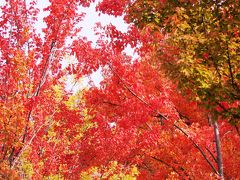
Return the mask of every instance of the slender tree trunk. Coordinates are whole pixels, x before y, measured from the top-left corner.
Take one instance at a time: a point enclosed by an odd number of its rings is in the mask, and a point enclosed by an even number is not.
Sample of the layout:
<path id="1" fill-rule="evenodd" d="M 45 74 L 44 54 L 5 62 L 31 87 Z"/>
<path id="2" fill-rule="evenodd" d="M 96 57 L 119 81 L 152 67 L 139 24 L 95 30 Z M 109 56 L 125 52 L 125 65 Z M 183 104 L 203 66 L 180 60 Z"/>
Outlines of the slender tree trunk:
<path id="1" fill-rule="evenodd" d="M 224 179 L 223 166 L 222 155 L 221 146 L 220 137 L 218 124 L 216 119 L 215 119 L 211 122 L 213 123 L 215 138 L 216 147 L 217 157 L 218 172 L 220 177 L 222 180 Z"/>

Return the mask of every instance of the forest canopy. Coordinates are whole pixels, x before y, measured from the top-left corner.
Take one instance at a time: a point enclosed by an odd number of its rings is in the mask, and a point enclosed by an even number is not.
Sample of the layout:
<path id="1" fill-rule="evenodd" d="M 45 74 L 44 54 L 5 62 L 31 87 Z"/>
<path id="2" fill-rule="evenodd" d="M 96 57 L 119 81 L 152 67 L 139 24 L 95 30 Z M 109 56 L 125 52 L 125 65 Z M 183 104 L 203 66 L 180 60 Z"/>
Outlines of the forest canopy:
<path id="1" fill-rule="evenodd" d="M 0 151 L 0 179 L 201 179 L 240 179 L 240 132 L 239 128 L 240 110 L 240 2 L 236 0 L 126 0 L 104 0 L 95 2 L 94 0 L 49 0 L 49 5 L 42 11 L 47 14 L 43 20 L 47 27 L 36 29 L 41 12 L 37 5 L 37 0 L 5 0 L 0 7 Z M 128 27 L 125 33 L 112 24 L 104 25 L 96 23 L 95 32 L 98 38 L 96 45 L 81 35 L 84 17 L 84 8 L 88 8 L 96 2 L 96 13 L 123 18 Z M 66 86 L 74 86 L 84 78 L 99 70 L 103 79 L 97 87 L 90 82 L 86 88 L 73 91 Z M 138 56 L 127 55 L 125 50 L 130 47 Z M 67 84 L 71 76 L 72 82 Z"/>

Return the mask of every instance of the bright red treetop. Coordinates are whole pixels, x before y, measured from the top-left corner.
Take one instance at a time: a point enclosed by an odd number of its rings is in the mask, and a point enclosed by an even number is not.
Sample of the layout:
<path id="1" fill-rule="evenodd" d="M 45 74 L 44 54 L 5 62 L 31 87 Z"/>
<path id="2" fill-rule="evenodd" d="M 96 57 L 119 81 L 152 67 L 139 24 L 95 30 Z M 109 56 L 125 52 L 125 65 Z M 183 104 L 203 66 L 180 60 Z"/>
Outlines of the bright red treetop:
<path id="1" fill-rule="evenodd" d="M 201 92 L 206 92 L 202 85 L 208 82 L 203 77 L 208 71 L 203 66 L 209 58 L 217 56 L 212 50 L 208 53 L 196 50 L 196 55 L 201 55 L 202 59 L 196 59 L 203 64 L 200 69 L 195 61 L 193 68 L 201 75 L 192 78 L 190 66 L 184 66 L 190 61 L 195 60 L 195 56 L 188 56 L 192 47 L 184 38 L 186 34 L 194 40 L 186 25 L 198 15 L 192 16 L 197 8 L 210 7 L 204 2 L 198 6 L 198 1 L 125 1 L 102 0 L 97 6 L 97 10 L 101 13 L 117 16 L 123 16 L 130 25 L 127 32 L 122 32 L 112 25 L 104 27 L 98 26 L 100 35 L 95 49 L 87 39 L 80 36 L 81 24 L 84 15 L 79 7 L 88 7 L 93 1 L 79 0 L 64 1 L 60 0 L 51 0 L 49 6 L 43 10 L 49 13 L 44 19 L 46 25 L 41 34 L 37 34 L 35 27 L 39 13 L 36 1 L 27 2 L 23 0 L 10 0 L 3 3 L 1 7 L 0 30 L 0 108 L 0 177 L 4 179 L 9 178 L 24 179 L 63 178 L 68 179 L 134 177 L 141 179 L 206 178 L 216 179 L 223 175 L 227 178 L 239 178 L 240 160 L 240 155 L 238 150 L 240 146 L 237 118 L 233 119 L 236 126 L 230 126 L 226 121 L 236 116 L 238 112 L 237 99 L 228 99 L 224 102 L 220 93 L 215 95 L 210 110 L 200 105 L 206 105 L 201 94 L 196 96 L 195 88 L 200 88 Z M 100 68 L 104 79 L 98 87 L 91 86 L 87 89 L 74 93 L 66 89 L 66 80 L 71 76 L 77 81 L 85 76 L 90 74 Z M 228 29 L 233 35 L 230 55 L 233 57 L 234 81 L 236 85 L 234 91 L 231 84 L 226 88 L 236 95 L 238 83 L 238 71 L 239 67 L 235 68 L 238 47 L 236 43 L 239 39 L 237 28 Z M 213 129 L 210 114 L 213 107 L 221 114 L 228 113 L 230 115 L 219 118 L 220 136 L 215 135 Z M 223 1 L 219 8 L 229 15 L 233 15 L 230 25 L 234 24 L 235 20 L 234 12 L 237 6 Z M 224 174 L 221 174 L 219 163 L 219 149 L 214 145 L 221 137 L 221 151 L 223 162 Z M 127 56 L 123 51 L 129 45 L 138 53 L 138 59 Z M 76 63 L 69 64 L 65 68 L 65 62 L 70 55 L 76 59 Z M 206 48 L 213 42 L 211 40 L 203 42 Z M 227 75 L 223 74 L 226 81 L 218 80 L 224 84 L 228 84 Z M 181 37 L 189 48 L 184 50 Z M 193 41 L 196 48 L 201 39 Z M 176 24 L 180 27 L 181 31 L 176 29 Z M 184 94 L 177 87 L 182 87 Z M 223 62 L 220 67 L 226 68 Z M 196 86 L 195 80 L 201 84 Z M 228 51 L 221 51 L 222 55 Z"/>

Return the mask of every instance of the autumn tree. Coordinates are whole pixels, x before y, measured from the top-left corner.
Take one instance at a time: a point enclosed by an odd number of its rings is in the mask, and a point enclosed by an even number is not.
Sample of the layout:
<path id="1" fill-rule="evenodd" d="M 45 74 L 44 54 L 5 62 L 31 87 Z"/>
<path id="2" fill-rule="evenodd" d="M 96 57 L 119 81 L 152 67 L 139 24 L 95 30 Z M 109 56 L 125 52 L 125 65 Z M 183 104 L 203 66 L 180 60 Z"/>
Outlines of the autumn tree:
<path id="1" fill-rule="evenodd" d="M 70 111 L 65 104 L 68 99 L 70 94 L 65 89 L 64 77 L 68 74 L 75 72 L 73 68 L 62 68 L 62 63 L 66 56 L 72 52 L 71 48 L 67 39 L 75 36 L 81 29 L 76 25 L 81 21 L 83 14 L 77 11 L 77 6 L 87 6 L 88 2 L 74 1 L 69 2 L 65 1 L 51 1 L 51 4 L 44 10 L 51 13 L 44 19 L 47 27 L 42 30 L 42 34 L 38 34 L 35 25 L 38 19 L 39 10 L 36 6 L 37 1 L 28 2 L 11 0 L 3 2 L 1 7 L 0 32 L 1 50 L 0 67 L 0 103 L 1 109 L 0 122 L 0 133 L 1 151 L 0 155 L 1 169 L 1 178 L 5 178 L 10 177 L 11 172 L 23 166 L 22 156 L 28 156 L 32 153 L 36 155 L 32 160 L 41 155 L 43 151 L 48 151 L 39 143 L 49 144 L 46 140 L 43 142 L 38 140 L 45 136 L 54 124 L 63 119 L 61 125 L 66 124 L 69 119 L 75 119 L 75 125 L 81 123 L 82 119 L 79 113 L 82 109 Z M 62 96 L 58 97 L 56 93 L 57 88 L 62 90 Z M 65 118 L 59 115 L 59 110 L 63 114 L 65 114 Z M 78 72 L 78 77 L 82 76 L 82 72 Z M 60 118 L 55 121 L 56 116 Z M 39 166 L 37 163 L 33 166 Z"/>
<path id="2" fill-rule="evenodd" d="M 234 125 L 238 132 L 239 108 L 239 34 L 239 1 L 145 1 L 136 1 L 128 8 L 129 16 L 126 18 L 142 29 L 150 28 L 153 34 L 160 32 L 167 37 L 163 41 L 174 48 L 167 49 L 155 42 L 155 61 L 154 65 L 165 69 L 168 75 L 175 80 L 180 88 L 189 98 L 199 102 L 205 106 L 210 112 L 212 117 L 210 118 L 214 125 L 216 131 L 217 126 L 216 121 L 219 119 L 224 119 Z M 220 144 L 217 143 L 219 168 L 219 172 L 223 177 Z M 219 138 L 217 137 L 216 141 L 219 142 Z M 174 50 L 175 54 L 171 54 Z"/>
<path id="3" fill-rule="evenodd" d="M 51 0 L 49 6 L 43 10 L 49 13 L 44 19 L 46 26 L 39 35 L 34 27 L 39 13 L 35 0 L 28 3 L 23 0 L 10 0 L 1 5 L 0 34 L 1 47 L 0 72 L 0 128 L 0 140 L 1 144 L 0 157 L 0 178 L 65 179 L 96 178 L 130 178 L 134 179 L 169 178 L 204 178 L 217 179 L 223 175 L 218 168 L 219 161 L 215 146 L 216 139 L 209 123 L 210 114 L 219 121 L 222 153 L 224 163 L 224 176 L 228 178 L 239 178 L 240 155 L 238 149 L 240 144 L 237 132 L 239 111 L 239 70 L 238 1 L 229 1 L 150 1 L 141 0 L 131 1 L 102 0 L 97 7 L 98 12 L 116 16 L 123 16 L 130 25 L 127 32 L 122 32 L 112 25 L 102 26 L 98 23 L 96 33 L 100 35 L 95 49 L 87 39 L 80 36 L 81 24 L 83 16 L 79 7 L 88 7 L 92 1 L 78 0 Z M 75 93 L 66 90 L 67 77 L 73 76 L 75 81 L 99 69 L 101 67 L 103 79 L 99 87 L 91 86 L 86 90 Z M 123 50 L 130 45 L 138 55 L 138 59 L 128 56 Z M 69 57 L 74 58 L 75 62 L 65 66 Z M 231 126 L 228 121 L 236 126 Z"/>
<path id="4" fill-rule="evenodd" d="M 106 7 L 104 2 L 100 4 L 99 8 L 102 12 L 114 15 L 125 13 L 125 19 L 129 22 L 137 26 L 144 35 L 150 37 L 147 41 L 140 41 L 146 49 L 142 52 L 152 57 L 149 62 L 157 69 L 165 71 L 167 75 L 173 79 L 178 85 L 187 98 L 195 101 L 204 106 L 210 113 L 209 120 L 214 124 L 218 164 L 218 172 L 223 178 L 223 171 L 220 144 L 220 140 L 218 136 L 217 120 L 223 119 L 234 125 L 238 134 L 239 116 L 239 43 L 239 1 L 143 1 L 139 0 L 130 3 L 125 1 L 120 2 L 112 9 Z M 122 44 L 115 40 L 115 45 L 121 45 L 130 41 L 126 41 Z M 125 3 L 125 8 L 116 8 L 123 3 Z M 117 37 L 116 33 L 112 32 L 112 37 Z"/>

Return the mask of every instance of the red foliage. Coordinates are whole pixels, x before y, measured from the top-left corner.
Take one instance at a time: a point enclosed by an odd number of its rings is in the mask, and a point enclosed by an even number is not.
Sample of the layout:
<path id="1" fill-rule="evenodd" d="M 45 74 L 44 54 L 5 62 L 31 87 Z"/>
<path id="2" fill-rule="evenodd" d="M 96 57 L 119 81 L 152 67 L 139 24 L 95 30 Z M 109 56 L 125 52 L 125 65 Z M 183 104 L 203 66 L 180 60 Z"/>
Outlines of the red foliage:
<path id="1" fill-rule="evenodd" d="M 125 34 L 112 25 L 103 28 L 105 34 L 98 42 L 97 48 L 93 48 L 90 42 L 83 38 L 77 37 L 80 30 L 79 24 L 84 16 L 79 10 L 79 6 L 88 7 L 92 1 L 82 0 L 51 0 L 49 6 L 44 10 L 50 13 L 44 20 L 47 26 L 43 31 L 42 38 L 36 31 L 33 25 L 36 23 L 39 10 L 36 7 L 36 0 L 27 5 L 25 0 L 10 0 L 1 8 L 0 31 L 0 131 L 0 178 L 11 178 L 24 177 L 23 163 L 31 163 L 34 172 L 32 179 L 40 179 L 59 174 L 66 179 L 79 179 L 81 173 L 95 166 L 102 168 L 102 172 L 112 161 L 117 161 L 127 169 L 133 165 L 137 166 L 140 173 L 138 179 L 153 179 L 176 178 L 188 179 L 209 177 L 213 179 L 217 177 L 215 155 L 216 157 L 213 129 L 209 124 L 206 110 L 179 93 L 175 84 L 166 77 L 158 64 L 151 63 L 157 48 L 156 44 L 161 45 L 163 54 L 158 58 L 166 58 L 170 63 L 178 52 L 177 48 L 164 44 L 165 36 L 147 27 L 141 31 L 136 27 L 132 25 Z M 239 136 L 238 127 L 233 127 L 223 121 L 220 125 L 221 131 L 223 158 L 226 177 L 233 178 L 239 178 Z M 91 87 L 86 91 L 82 92 L 83 96 L 73 109 L 68 107 L 66 102 L 72 93 L 65 90 L 65 82 L 61 79 L 71 74 L 80 79 L 85 75 L 89 75 L 101 67 L 104 79 L 99 87 Z M 125 9 L 133 1 L 120 1 L 104 0 L 99 4 L 97 9 L 101 12 L 116 16 L 124 15 Z M 64 69 L 61 64 L 66 54 L 73 54 L 79 62 Z M 136 61 L 122 52 L 129 45 L 140 55 Z M 53 87 L 62 87 L 60 95 L 55 91 Z M 227 103 L 221 105 L 227 108 Z M 73 38 L 70 43 L 66 40 Z M 167 2 L 162 0 L 163 5 Z"/>

